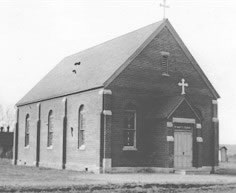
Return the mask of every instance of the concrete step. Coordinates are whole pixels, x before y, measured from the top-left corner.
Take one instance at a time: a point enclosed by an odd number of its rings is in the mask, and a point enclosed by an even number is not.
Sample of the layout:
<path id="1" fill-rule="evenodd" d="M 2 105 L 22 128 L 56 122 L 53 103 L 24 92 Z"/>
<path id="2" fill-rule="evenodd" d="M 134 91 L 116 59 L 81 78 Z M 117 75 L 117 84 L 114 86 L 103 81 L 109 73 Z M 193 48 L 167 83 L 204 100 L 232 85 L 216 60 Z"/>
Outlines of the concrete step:
<path id="1" fill-rule="evenodd" d="M 210 173 L 210 171 L 198 170 L 195 170 L 191 171 L 186 171 L 186 174 L 193 175 L 209 175 Z"/>
<path id="2" fill-rule="evenodd" d="M 186 175 L 186 170 L 177 169 L 175 170 L 174 171 L 175 174 Z"/>
<path id="3" fill-rule="evenodd" d="M 175 169 L 174 172 L 175 174 L 184 175 L 208 175 L 210 174 L 210 170 L 195 169 Z"/>

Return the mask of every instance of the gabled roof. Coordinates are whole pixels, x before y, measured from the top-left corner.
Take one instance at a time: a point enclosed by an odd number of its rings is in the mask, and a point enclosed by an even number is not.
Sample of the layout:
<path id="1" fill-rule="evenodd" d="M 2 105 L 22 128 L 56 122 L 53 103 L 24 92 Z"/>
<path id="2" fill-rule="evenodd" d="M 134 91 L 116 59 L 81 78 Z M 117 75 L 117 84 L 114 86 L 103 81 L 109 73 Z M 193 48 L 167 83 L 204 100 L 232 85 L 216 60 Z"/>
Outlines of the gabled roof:
<path id="1" fill-rule="evenodd" d="M 17 106 L 42 100 L 52 98 L 86 90 L 98 87 L 103 86 L 104 82 L 123 64 L 135 53 L 135 51 L 165 22 L 161 21 L 156 23 L 155 23 L 127 34 L 111 40 L 104 43 L 67 57 L 64 59 L 53 69 L 32 89 L 17 103 Z M 80 65 L 76 66 L 74 65 L 76 62 L 80 62 Z M 76 74 L 71 71 L 76 70 Z"/>
<path id="2" fill-rule="evenodd" d="M 180 44 L 188 57 L 192 62 L 195 68 L 199 73 L 216 98 L 220 97 L 191 55 L 171 25 L 168 20 L 163 20 L 147 26 L 99 45 L 69 56 L 64 59 L 54 68 L 15 105 L 19 106 L 40 101 L 75 93 L 106 86 L 120 74 L 127 66 L 151 41 L 164 27 L 167 27 Z M 80 62 L 80 65 L 74 65 L 74 64 Z M 76 73 L 73 72 L 74 69 Z"/>
<path id="3" fill-rule="evenodd" d="M 176 111 L 181 104 L 185 101 L 193 113 L 198 119 L 199 120 L 201 120 L 200 115 L 195 111 L 193 107 L 189 101 L 185 96 L 186 95 L 182 95 L 178 96 L 166 96 L 162 98 L 159 99 L 160 103 L 158 103 L 152 106 L 155 106 L 147 116 L 147 118 L 162 118 L 160 119 L 166 118 L 170 118 L 172 114 Z"/>
<path id="4" fill-rule="evenodd" d="M 220 148 L 218 149 L 222 150 L 223 149 L 228 150 L 226 146 L 220 146 Z"/>

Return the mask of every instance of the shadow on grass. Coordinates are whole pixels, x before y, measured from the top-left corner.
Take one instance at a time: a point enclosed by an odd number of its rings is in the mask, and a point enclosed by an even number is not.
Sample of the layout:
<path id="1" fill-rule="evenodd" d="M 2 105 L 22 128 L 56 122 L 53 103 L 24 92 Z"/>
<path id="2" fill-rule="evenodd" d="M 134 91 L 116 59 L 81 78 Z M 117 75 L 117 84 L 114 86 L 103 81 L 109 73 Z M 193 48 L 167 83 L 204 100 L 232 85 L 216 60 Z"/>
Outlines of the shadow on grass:
<path id="1" fill-rule="evenodd" d="M 219 167 L 216 171 L 216 174 L 221 175 L 225 175 L 236 176 L 236 163 L 234 162 L 227 162 L 223 163 L 220 163 Z"/>

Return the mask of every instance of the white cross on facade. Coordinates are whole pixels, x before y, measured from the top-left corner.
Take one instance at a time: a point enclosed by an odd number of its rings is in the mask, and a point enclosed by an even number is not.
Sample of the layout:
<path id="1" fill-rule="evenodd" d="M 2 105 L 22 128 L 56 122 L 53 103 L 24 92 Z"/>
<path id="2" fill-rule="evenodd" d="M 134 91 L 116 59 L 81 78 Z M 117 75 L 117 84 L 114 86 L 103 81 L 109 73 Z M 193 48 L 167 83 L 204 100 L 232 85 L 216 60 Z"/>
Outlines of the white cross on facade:
<path id="1" fill-rule="evenodd" d="M 182 91 L 181 95 L 187 94 L 185 92 L 185 87 L 188 87 L 188 83 L 185 83 L 185 79 L 182 79 L 181 82 L 177 83 L 179 84 L 177 85 L 182 87 Z"/>
<path id="2" fill-rule="evenodd" d="M 170 7 L 166 5 L 166 0 L 163 0 L 163 4 L 160 4 L 161 7 L 163 7 L 163 19 L 165 19 L 165 9 Z"/>

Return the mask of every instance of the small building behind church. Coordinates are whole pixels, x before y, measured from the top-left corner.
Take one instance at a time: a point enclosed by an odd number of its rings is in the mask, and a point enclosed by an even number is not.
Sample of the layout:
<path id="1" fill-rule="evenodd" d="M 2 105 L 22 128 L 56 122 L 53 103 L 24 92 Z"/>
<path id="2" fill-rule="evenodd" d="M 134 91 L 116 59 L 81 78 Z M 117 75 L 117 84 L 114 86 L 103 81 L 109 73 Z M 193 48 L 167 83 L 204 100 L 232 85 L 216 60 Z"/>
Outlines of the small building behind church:
<path id="1" fill-rule="evenodd" d="M 228 150 L 227 147 L 223 146 L 222 145 L 219 149 L 219 161 L 222 162 L 228 162 L 228 158 L 227 151 Z"/>
<path id="2" fill-rule="evenodd" d="M 169 21 L 165 19 L 76 54 L 66 57 L 23 97 L 17 104 L 17 121 L 15 133 L 14 163 L 20 165 L 89 171 L 97 173 L 106 172 L 138 171 L 147 168 L 155 171 L 172 172 L 177 169 L 194 169 L 209 168 L 218 165 L 218 151 L 219 147 L 217 102 L 218 94 Z"/>

